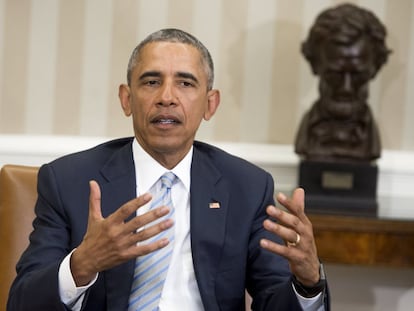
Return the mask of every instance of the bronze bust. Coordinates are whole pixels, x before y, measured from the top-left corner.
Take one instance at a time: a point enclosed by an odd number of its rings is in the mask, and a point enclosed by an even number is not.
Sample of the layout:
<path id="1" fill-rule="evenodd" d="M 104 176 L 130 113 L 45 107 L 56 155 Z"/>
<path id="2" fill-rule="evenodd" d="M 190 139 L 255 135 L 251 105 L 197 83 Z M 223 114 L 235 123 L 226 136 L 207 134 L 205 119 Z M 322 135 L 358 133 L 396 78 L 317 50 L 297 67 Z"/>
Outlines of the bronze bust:
<path id="1" fill-rule="evenodd" d="M 370 108 L 367 103 L 370 80 L 374 78 L 382 66 L 386 62 L 391 51 L 385 45 L 386 30 L 384 26 L 373 13 L 364 9 L 351 4 L 345 4 L 323 11 L 317 18 L 309 33 L 308 37 L 302 44 L 302 53 L 309 62 L 314 74 L 319 76 L 319 93 L 320 97 L 302 119 L 295 141 L 295 152 L 307 160 L 322 160 L 371 161 L 380 157 L 381 150 L 380 137 L 378 129 Z"/>

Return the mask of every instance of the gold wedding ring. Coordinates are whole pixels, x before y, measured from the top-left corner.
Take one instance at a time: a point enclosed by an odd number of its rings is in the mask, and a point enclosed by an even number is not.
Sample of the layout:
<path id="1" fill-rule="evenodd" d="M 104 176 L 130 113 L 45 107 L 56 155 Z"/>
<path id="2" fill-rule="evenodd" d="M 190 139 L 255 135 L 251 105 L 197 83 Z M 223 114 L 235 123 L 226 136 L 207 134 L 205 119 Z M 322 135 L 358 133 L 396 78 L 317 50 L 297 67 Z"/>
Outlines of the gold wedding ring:
<path id="1" fill-rule="evenodd" d="M 298 245 L 300 243 L 301 237 L 297 232 L 296 234 L 296 240 L 295 242 L 291 242 L 287 241 L 287 246 L 291 246 L 294 247 Z"/>

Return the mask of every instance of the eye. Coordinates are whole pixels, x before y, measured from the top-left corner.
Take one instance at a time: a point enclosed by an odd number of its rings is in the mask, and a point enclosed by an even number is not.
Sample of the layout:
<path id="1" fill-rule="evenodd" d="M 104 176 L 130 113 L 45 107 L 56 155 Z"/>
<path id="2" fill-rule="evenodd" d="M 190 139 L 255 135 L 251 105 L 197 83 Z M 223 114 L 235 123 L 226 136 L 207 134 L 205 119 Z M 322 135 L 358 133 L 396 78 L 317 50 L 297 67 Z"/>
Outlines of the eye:
<path id="1" fill-rule="evenodd" d="M 334 85 L 341 83 L 342 79 L 343 79 L 343 75 L 341 72 L 333 71 L 328 71 L 324 73 L 324 78 L 329 84 Z"/>
<path id="2" fill-rule="evenodd" d="M 179 84 L 184 87 L 188 88 L 189 87 L 194 87 L 194 83 L 190 82 L 191 81 L 187 81 L 183 80 L 185 81 L 179 81 Z"/>
<path id="3" fill-rule="evenodd" d="M 357 72 L 353 73 L 354 80 L 359 83 L 364 83 L 370 80 L 371 77 L 370 76 L 369 72 L 365 71 L 360 71 L 362 72 Z"/>
<path id="4" fill-rule="evenodd" d="M 143 85 L 144 83 L 144 85 L 153 86 L 159 85 L 159 81 L 157 80 L 146 80 L 148 81 L 144 81 Z"/>

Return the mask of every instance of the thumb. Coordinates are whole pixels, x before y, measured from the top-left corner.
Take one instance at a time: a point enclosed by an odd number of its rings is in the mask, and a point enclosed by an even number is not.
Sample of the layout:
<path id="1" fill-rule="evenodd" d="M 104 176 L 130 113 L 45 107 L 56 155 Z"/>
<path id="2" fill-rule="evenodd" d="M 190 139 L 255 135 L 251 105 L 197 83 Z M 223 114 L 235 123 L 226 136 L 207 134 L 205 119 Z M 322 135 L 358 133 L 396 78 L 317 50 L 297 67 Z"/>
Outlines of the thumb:
<path id="1" fill-rule="evenodd" d="M 102 217 L 101 208 L 101 193 L 99 185 L 96 181 L 92 180 L 89 183 L 90 188 L 89 203 L 89 221 L 94 220 L 100 220 L 104 217 Z"/>

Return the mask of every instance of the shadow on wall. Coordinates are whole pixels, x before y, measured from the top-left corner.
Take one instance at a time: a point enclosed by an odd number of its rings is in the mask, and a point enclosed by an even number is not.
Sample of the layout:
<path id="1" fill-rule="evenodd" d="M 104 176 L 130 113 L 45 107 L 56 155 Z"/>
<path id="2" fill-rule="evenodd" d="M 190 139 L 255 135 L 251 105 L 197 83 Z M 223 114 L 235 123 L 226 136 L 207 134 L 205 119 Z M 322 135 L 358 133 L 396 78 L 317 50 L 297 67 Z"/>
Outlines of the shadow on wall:
<path id="1" fill-rule="evenodd" d="M 302 31 L 301 25 L 287 20 L 279 20 L 275 23 L 267 22 L 250 28 L 235 35 L 234 40 L 230 41 L 222 51 L 226 58 L 223 63 L 227 64 L 222 73 L 218 73 L 223 94 L 221 110 L 226 110 L 216 115 L 218 119 L 234 115 L 234 119 L 224 123 L 231 122 L 234 129 L 230 135 L 237 135 L 240 131 L 240 137 L 224 137 L 224 139 L 237 141 L 263 143 L 269 143 L 292 144 L 296 128 L 296 117 L 299 107 L 300 69 L 302 58 L 300 51 L 301 35 Z M 224 124 L 222 119 L 219 123 Z M 223 140 L 222 136 L 217 138 Z"/>

